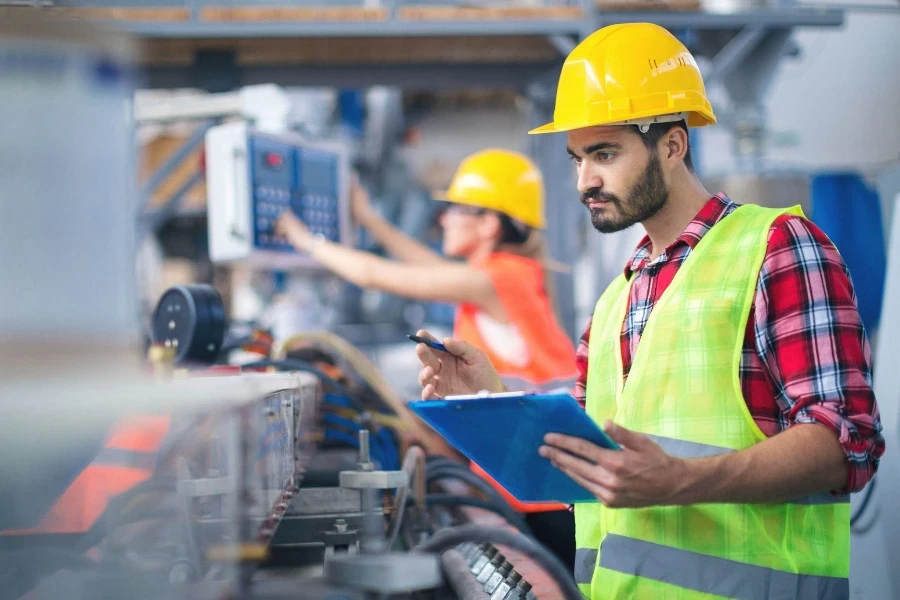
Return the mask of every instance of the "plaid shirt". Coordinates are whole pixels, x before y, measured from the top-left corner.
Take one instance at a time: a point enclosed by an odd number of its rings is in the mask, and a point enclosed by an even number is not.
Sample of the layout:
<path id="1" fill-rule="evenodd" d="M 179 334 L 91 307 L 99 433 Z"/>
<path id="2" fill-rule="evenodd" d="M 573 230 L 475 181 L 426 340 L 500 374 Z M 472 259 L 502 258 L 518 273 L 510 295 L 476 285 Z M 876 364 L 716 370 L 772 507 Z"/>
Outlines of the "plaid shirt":
<path id="1" fill-rule="evenodd" d="M 808 220 L 785 214 L 775 220 L 770 230 L 766 256 L 762 265 L 744 339 L 740 373 L 743 394 L 752 417 L 763 433 L 769 437 L 800 423 L 821 423 L 836 432 L 849 462 L 849 478 L 844 492 L 860 491 L 874 475 L 884 447 L 879 415 L 872 388 L 871 352 L 857 308 L 855 295 L 844 261 L 825 234 Z M 628 309 L 620 337 L 624 374 L 627 378 L 643 330 L 652 310 L 700 239 L 719 221 L 739 207 L 722 192 L 708 202 L 679 237 L 651 262 L 652 243 L 645 236 L 625 270 L 625 276 L 632 279 Z M 591 322 L 582 335 L 576 354 L 579 377 L 576 384 L 576 397 L 584 404 Z"/>

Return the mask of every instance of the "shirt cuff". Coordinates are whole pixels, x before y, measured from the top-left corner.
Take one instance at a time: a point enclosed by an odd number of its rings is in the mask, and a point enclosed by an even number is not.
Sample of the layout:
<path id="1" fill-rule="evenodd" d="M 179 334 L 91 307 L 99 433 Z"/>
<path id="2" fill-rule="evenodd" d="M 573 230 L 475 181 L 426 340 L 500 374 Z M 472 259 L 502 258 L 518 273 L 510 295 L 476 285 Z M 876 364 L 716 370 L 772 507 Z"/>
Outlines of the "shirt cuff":
<path id="1" fill-rule="evenodd" d="M 870 427 L 872 434 L 867 437 L 860 434 L 860 427 L 852 420 L 823 405 L 812 405 L 797 413 L 791 426 L 816 423 L 827 427 L 834 432 L 844 452 L 848 466 L 848 479 L 845 487 L 839 490 L 832 490 L 831 493 L 836 496 L 842 496 L 862 490 L 874 476 L 884 445 L 884 441 L 879 428 Z"/>

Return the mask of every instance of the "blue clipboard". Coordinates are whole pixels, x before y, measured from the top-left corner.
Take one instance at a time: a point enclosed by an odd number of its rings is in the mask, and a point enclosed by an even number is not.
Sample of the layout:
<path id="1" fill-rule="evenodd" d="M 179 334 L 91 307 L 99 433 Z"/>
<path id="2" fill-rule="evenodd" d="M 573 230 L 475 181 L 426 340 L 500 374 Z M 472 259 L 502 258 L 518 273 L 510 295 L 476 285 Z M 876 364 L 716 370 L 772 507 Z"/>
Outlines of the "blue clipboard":
<path id="1" fill-rule="evenodd" d="M 553 466 L 537 453 L 546 433 L 561 433 L 585 439 L 605 448 L 619 450 L 619 446 L 606 435 L 569 394 L 542 394 L 507 393 L 485 396 L 451 397 L 447 399 L 410 402 L 408 406 L 461 453 L 476 463 L 521 502 L 541 502 L 556 501 L 565 503 L 596 502 L 596 497 Z"/>

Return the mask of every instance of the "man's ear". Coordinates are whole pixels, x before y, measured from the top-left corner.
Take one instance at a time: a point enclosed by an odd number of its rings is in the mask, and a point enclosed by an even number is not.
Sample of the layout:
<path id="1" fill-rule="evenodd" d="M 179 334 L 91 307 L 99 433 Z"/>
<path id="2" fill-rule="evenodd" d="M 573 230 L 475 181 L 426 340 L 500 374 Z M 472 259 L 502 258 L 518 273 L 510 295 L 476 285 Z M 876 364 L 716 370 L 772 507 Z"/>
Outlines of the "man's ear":
<path id="1" fill-rule="evenodd" d="M 665 162 L 673 166 L 684 159 L 689 147 L 689 141 L 688 132 L 681 127 L 674 126 L 659 140 L 659 154 Z"/>

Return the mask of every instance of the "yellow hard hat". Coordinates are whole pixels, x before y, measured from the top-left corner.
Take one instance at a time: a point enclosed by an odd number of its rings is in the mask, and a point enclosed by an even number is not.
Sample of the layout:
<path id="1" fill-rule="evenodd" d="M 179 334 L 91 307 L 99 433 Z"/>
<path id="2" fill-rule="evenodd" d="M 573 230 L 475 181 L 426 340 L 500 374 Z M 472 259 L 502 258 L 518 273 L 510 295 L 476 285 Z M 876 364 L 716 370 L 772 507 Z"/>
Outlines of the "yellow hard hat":
<path id="1" fill-rule="evenodd" d="M 469 205 L 499 212 L 532 228 L 545 228 L 543 178 L 535 164 L 523 154 L 502 149 L 489 149 L 472 154 L 462 161 L 447 191 L 434 193 L 436 199 L 461 204 Z"/>
<path id="2" fill-rule="evenodd" d="M 685 120 L 688 126 L 695 127 L 716 124 L 716 118 L 706 96 L 705 87 L 696 61 L 683 44 L 664 28 L 651 23 L 630 23 L 604 27 L 583 40 L 569 55 L 563 65 L 559 81 L 553 122 L 528 132 L 534 134 L 561 132 L 601 125 L 636 124 L 644 130 L 652 123 Z"/>

